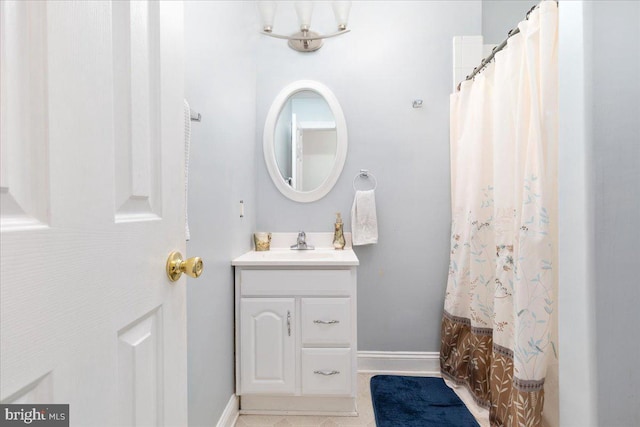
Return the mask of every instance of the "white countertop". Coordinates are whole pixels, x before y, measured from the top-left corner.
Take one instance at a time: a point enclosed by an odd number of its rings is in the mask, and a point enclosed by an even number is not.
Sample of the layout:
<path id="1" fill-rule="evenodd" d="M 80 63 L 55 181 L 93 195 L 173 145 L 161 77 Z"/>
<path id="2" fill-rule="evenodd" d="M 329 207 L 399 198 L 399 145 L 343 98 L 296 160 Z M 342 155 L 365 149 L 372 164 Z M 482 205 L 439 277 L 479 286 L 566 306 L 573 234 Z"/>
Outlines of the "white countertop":
<path id="1" fill-rule="evenodd" d="M 250 251 L 232 260 L 232 266 L 271 266 L 276 267 L 299 266 L 309 267 L 318 266 L 359 266 L 359 261 L 350 244 L 351 240 L 350 233 L 344 233 L 347 244 L 343 250 L 337 250 L 332 247 L 333 233 L 307 233 L 306 242 L 316 248 L 312 250 L 291 250 L 289 246 L 296 243 L 297 233 L 272 233 L 271 251 Z"/>

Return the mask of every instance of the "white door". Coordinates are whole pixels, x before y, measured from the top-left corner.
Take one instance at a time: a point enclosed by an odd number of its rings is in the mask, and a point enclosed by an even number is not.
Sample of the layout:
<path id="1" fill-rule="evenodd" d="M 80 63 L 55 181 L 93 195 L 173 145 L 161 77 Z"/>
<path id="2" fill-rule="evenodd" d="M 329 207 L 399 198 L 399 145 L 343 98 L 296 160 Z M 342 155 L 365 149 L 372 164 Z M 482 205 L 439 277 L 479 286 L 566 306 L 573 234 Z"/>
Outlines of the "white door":
<path id="1" fill-rule="evenodd" d="M 295 390 L 295 345 L 294 314 L 295 302 L 294 298 L 242 298 L 240 303 L 241 377 L 241 394 L 263 393 L 274 394 L 293 394 Z"/>
<path id="2" fill-rule="evenodd" d="M 4 403 L 69 403 L 71 426 L 186 425 L 187 413 L 185 278 L 171 284 L 164 273 L 167 256 L 173 249 L 184 253 L 183 32 L 182 4 L 176 2 L 118 1 L 77 2 L 0 1 L 1 158 L 0 399 Z"/>
<path id="3" fill-rule="evenodd" d="M 292 188 L 302 191 L 303 185 L 303 131 L 298 120 L 297 119 L 296 114 L 292 114 L 292 125 L 291 134 L 292 142 L 291 146 L 292 168 Z"/>

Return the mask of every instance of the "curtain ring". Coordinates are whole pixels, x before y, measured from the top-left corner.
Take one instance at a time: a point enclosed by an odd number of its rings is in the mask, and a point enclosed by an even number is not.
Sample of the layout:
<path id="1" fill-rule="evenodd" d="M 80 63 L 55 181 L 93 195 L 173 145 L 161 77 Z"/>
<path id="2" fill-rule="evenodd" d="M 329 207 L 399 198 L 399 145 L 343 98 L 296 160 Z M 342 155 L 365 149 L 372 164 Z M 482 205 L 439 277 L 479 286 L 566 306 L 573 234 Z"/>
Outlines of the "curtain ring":
<path id="1" fill-rule="evenodd" d="M 526 17 L 527 21 L 529 19 L 529 15 L 534 11 L 537 6 L 538 5 L 533 5 L 535 6 L 532 6 L 530 10 L 527 12 Z"/>

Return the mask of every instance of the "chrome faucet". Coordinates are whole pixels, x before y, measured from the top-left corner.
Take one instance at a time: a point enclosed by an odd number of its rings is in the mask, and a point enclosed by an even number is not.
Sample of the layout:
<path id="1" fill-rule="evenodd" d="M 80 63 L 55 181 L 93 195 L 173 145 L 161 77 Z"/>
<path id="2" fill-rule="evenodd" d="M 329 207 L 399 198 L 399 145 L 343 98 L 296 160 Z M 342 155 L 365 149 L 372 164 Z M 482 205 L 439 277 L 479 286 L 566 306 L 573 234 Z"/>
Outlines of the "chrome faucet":
<path id="1" fill-rule="evenodd" d="M 293 250 L 311 250 L 315 249 L 313 245 L 308 245 L 306 242 L 306 234 L 303 230 L 298 233 L 297 239 L 297 243 L 289 247 Z"/>

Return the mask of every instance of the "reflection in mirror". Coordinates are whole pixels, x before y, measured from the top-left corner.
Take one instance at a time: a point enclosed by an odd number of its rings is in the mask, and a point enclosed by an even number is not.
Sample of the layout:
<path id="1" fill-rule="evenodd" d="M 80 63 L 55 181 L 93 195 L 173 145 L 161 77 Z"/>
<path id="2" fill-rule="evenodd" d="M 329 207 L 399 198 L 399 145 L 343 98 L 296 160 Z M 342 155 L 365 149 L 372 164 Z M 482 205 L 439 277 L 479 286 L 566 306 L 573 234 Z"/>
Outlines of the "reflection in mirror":
<path id="1" fill-rule="evenodd" d="M 337 136 L 335 119 L 330 107 L 322 96 L 316 92 L 309 90 L 305 90 L 294 93 L 287 99 L 278 117 L 274 135 L 274 149 L 279 172 L 285 182 L 295 190 L 302 191 L 311 191 L 317 189 L 328 177 L 334 165 L 337 149 Z"/>

